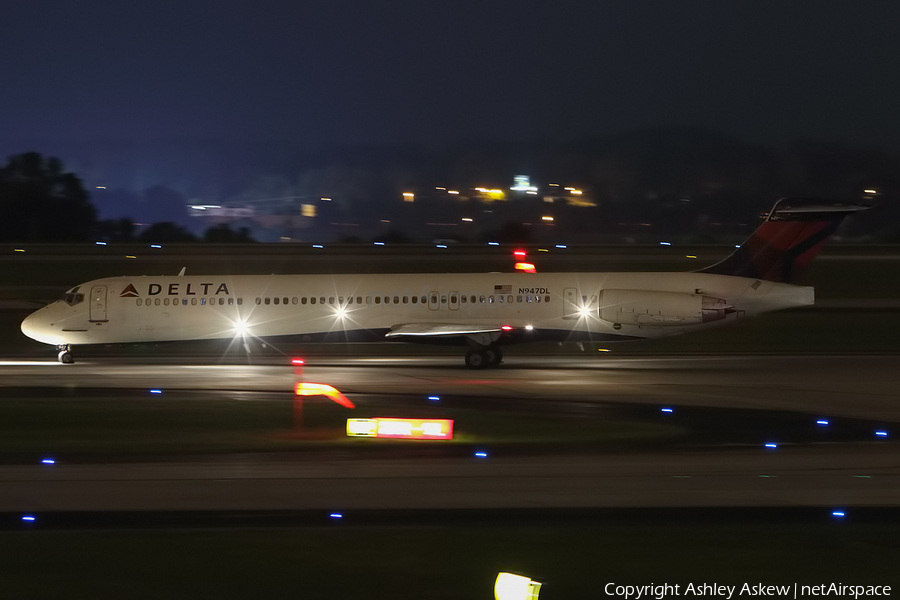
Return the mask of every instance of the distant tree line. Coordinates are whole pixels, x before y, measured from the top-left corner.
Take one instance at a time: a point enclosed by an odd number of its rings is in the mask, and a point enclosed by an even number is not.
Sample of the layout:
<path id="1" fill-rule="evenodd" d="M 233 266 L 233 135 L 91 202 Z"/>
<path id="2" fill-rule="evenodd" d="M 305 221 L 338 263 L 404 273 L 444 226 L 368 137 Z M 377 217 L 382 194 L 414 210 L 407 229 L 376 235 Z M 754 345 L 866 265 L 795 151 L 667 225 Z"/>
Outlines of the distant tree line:
<path id="1" fill-rule="evenodd" d="M 35 151 L 11 156 L 6 165 L 0 168 L 0 242 L 82 242 L 92 240 L 102 240 L 115 242 L 178 243 L 202 242 L 217 243 L 244 243 L 253 241 L 248 228 L 233 230 L 225 224 L 210 227 L 200 238 L 174 222 L 155 222 L 139 232 L 131 218 L 97 220 L 97 211 L 79 177 L 66 171 L 59 159 L 43 156 Z"/>

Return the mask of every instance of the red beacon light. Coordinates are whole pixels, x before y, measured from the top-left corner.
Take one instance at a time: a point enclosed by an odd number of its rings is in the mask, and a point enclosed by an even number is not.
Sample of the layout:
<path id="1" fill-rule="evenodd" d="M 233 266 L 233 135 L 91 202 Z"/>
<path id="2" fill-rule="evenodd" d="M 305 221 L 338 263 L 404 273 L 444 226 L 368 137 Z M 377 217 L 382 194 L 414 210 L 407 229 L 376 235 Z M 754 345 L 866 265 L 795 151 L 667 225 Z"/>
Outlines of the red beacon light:
<path id="1" fill-rule="evenodd" d="M 523 257 L 527 256 L 527 252 L 524 250 L 520 249 L 513 251 L 513 255 L 520 258 L 525 258 Z"/>
<path id="2" fill-rule="evenodd" d="M 501 325 L 501 330 L 505 331 L 509 331 L 513 330 L 513 327 L 508 325 L 503 325 L 502 327 Z"/>
<path id="3" fill-rule="evenodd" d="M 292 358 L 291 360 L 291 364 L 295 366 L 302 366 L 305 364 L 305 360 L 301 358 Z"/>

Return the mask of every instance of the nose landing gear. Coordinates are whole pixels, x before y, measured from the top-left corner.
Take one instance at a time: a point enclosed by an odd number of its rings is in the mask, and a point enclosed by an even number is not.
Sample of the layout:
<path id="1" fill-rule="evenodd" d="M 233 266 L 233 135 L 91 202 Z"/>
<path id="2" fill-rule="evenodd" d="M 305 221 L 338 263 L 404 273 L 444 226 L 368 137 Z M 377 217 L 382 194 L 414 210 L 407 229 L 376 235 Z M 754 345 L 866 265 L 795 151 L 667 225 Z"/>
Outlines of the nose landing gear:
<path id="1" fill-rule="evenodd" d="M 58 361 L 63 364 L 73 364 L 75 361 L 73 356 L 71 352 L 71 346 L 67 344 L 65 345 L 61 345 L 56 348 L 59 350 L 58 354 Z"/>

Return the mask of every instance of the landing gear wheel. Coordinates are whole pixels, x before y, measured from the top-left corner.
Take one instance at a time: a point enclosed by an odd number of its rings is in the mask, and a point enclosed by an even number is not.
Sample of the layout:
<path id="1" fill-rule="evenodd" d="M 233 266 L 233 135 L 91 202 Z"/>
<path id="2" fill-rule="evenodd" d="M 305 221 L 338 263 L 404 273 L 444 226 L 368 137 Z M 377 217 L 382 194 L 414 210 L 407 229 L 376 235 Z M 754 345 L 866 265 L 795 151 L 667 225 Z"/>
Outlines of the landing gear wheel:
<path id="1" fill-rule="evenodd" d="M 73 355 L 68 351 L 64 350 L 59 352 L 58 357 L 58 361 L 63 364 L 73 364 L 75 361 Z"/>
<path id="2" fill-rule="evenodd" d="M 465 359 L 466 366 L 473 369 L 482 369 L 488 366 L 491 357 L 488 356 L 488 352 L 481 350 L 472 350 L 467 353 Z"/>
<path id="3" fill-rule="evenodd" d="M 498 367 L 501 363 L 503 359 L 503 355 L 500 348 L 489 348 L 488 350 L 489 356 L 492 356 L 488 366 L 491 367 Z"/>

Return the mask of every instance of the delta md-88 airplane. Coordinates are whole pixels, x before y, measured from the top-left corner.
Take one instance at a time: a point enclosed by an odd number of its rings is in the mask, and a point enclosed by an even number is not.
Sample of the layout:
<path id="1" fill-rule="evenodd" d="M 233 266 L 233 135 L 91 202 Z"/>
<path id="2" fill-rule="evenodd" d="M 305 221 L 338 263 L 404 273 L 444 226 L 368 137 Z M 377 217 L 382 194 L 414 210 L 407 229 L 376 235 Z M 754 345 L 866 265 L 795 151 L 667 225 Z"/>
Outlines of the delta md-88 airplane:
<path id="1" fill-rule="evenodd" d="M 58 361 L 73 364 L 72 345 L 242 338 L 280 338 L 308 342 L 393 341 L 457 345 L 467 348 L 465 363 L 473 369 L 499 365 L 504 345 L 533 341 L 571 341 L 604 342 L 653 338 L 685 333 L 768 311 L 814 304 L 814 289 L 791 284 L 847 215 L 867 207 L 858 204 L 788 198 L 777 203 L 757 230 L 724 261 L 696 272 L 620 273 L 517 273 L 311 275 L 157 276 L 103 278 L 71 288 L 63 298 L 29 315 L 20 329 L 30 338 L 58 347 Z"/>

